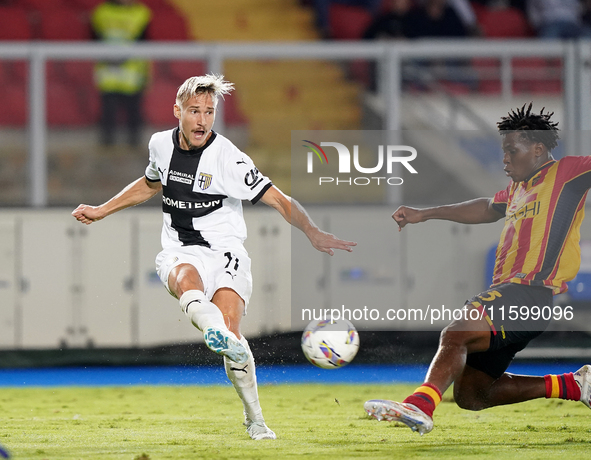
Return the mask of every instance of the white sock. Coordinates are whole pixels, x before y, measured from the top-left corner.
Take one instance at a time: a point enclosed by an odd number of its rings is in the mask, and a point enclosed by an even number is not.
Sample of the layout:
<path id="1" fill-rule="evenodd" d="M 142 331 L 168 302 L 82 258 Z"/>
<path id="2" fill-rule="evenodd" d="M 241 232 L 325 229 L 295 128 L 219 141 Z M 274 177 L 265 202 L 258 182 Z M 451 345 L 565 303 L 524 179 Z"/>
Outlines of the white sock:
<path id="1" fill-rule="evenodd" d="M 179 300 L 181 308 L 185 314 L 189 317 L 193 325 L 202 331 L 209 327 L 213 327 L 217 329 L 227 330 L 223 315 L 218 307 L 207 299 L 204 293 L 198 290 L 189 290 L 184 293 Z"/>
<path id="2" fill-rule="evenodd" d="M 243 404 L 246 423 L 254 421 L 264 421 L 258 397 L 257 383 L 254 358 L 248 344 L 244 336 L 239 340 L 249 352 L 249 357 L 246 363 L 242 364 L 238 364 L 224 357 L 224 363 L 227 376 L 232 383 Z"/>

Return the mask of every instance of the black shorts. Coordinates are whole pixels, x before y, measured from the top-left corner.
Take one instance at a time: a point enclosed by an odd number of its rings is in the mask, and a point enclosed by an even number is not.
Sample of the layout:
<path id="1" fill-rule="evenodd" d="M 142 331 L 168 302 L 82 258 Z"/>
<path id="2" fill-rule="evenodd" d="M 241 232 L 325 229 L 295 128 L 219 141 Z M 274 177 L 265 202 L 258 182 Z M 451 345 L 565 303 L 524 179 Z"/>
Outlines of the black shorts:
<path id="1" fill-rule="evenodd" d="M 496 379 L 500 377 L 506 370 L 517 352 L 525 348 L 530 341 L 541 334 L 548 326 L 550 319 L 544 320 L 542 315 L 536 315 L 545 306 L 553 307 L 553 293 L 551 289 L 544 287 L 532 286 L 507 283 L 490 289 L 470 299 L 467 303 L 483 309 L 491 327 L 490 347 L 487 351 L 468 354 L 467 365 L 479 370 Z"/>

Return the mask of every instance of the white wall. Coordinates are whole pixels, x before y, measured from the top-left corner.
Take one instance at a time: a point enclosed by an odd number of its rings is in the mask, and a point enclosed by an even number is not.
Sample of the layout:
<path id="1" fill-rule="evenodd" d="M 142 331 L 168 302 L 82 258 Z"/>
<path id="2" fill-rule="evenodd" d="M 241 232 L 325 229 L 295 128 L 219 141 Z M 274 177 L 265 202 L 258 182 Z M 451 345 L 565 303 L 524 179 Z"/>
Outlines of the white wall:
<path id="1" fill-rule="evenodd" d="M 146 346 L 199 341 L 201 337 L 180 310 L 177 301 L 166 292 L 155 273 L 154 259 L 160 248 L 161 213 L 157 208 L 129 209 L 90 226 L 80 225 L 70 215 L 71 209 L 29 210 L 1 210 L 0 216 L 0 348 L 54 348 L 62 346 Z M 297 320 L 300 308 L 338 305 L 343 297 L 348 306 L 378 305 L 397 308 L 420 307 L 439 303 L 456 308 L 485 287 L 484 270 L 486 251 L 498 241 L 502 223 L 471 226 L 435 221 L 409 227 L 400 233 L 390 217 L 393 210 L 386 206 L 332 207 L 313 207 L 308 210 L 319 226 L 339 236 L 359 242 L 353 253 L 339 252 L 332 257 L 315 251 L 301 232 L 294 230 L 274 211 L 263 206 L 251 207 L 247 203 L 245 213 L 249 234 L 247 245 L 252 261 L 254 291 L 242 331 L 248 336 L 300 329 L 306 324 Z M 591 238 L 591 225 L 583 224 L 582 238 Z M 361 280 L 348 276 L 354 271 L 365 273 Z M 428 329 L 424 324 L 405 326 Z M 393 328 L 389 322 L 384 328 Z"/>
<path id="2" fill-rule="evenodd" d="M 176 300 L 166 292 L 155 271 L 154 260 L 160 248 L 161 212 L 155 208 L 126 210 L 89 226 L 80 225 L 70 215 L 71 209 L 29 210 L 0 210 L 0 348 L 50 348 L 63 346 L 146 346 L 171 343 L 193 342 L 201 340 L 199 333 L 182 313 Z M 290 228 L 276 212 L 261 208 L 246 213 L 249 236 L 247 247 L 253 260 L 252 269 L 256 287 L 242 331 L 249 336 L 279 330 L 289 330 L 290 280 Z"/>

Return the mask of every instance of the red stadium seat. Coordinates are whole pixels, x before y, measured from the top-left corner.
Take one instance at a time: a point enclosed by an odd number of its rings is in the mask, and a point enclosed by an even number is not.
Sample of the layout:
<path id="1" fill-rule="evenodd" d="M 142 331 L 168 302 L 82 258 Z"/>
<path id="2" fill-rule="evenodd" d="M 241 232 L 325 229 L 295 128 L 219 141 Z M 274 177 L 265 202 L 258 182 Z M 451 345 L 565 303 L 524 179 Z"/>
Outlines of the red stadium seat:
<path id="1" fill-rule="evenodd" d="M 173 108 L 179 84 L 174 83 L 163 80 L 153 82 L 146 92 L 144 99 L 144 113 L 148 124 L 157 127 L 174 127 L 178 122 L 173 113 Z"/>
<path id="2" fill-rule="evenodd" d="M 478 19 L 480 15 L 485 14 L 487 9 L 488 9 L 487 6 L 475 1 L 471 1 L 471 6 L 474 12 Z"/>
<path id="3" fill-rule="evenodd" d="M 560 60 L 537 57 L 530 58 L 516 58 L 512 61 L 514 81 L 513 82 L 513 89 L 515 93 L 538 94 L 561 94 L 563 85 L 562 82 L 562 64 Z"/>
<path id="4" fill-rule="evenodd" d="M 103 0 L 69 0 L 70 5 L 73 7 L 81 9 L 85 11 L 90 11 L 94 9 L 99 5 L 105 1 Z"/>
<path id="5" fill-rule="evenodd" d="M 49 80 L 47 88 L 47 121 L 50 126 L 79 126 L 84 125 L 84 119 L 81 113 L 80 106 L 76 89 L 66 82 L 57 82 Z"/>
<path id="6" fill-rule="evenodd" d="M 0 7 L 0 40 L 30 40 L 34 38 L 33 29 L 26 10 L 21 8 Z"/>
<path id="7" fill-rule="evenodd" d="M 233 93 L 225 96 L 224 99 L 224 120 L 227 125 L 244 125 L 248 123 L 248 121 L 244 114 L 240 109 L 237 96 Z"/>
<path id="8" fill-rule="evenodd" d="M 78 100 L 80 107 L 80 111 L 81 123 L 84 125 L 94 125 L 98 123 L 101 115 L 101 107 L 100 94 L 97 88 L 93 86 L 85 85 L 77 88 L 78 96 L 79 96 Z"/>
<path id="9" fill-rule="evenodd" d="M 11 80 L 10 75 L 10 68 L 9 63 L 8 63 L 4 61 L 0 60 L 0 86 L 6 85 L 6 84 L 10 83 Z"/>
<path id="10" fill-rule="evenodd" d="M 488 94 L 500 94 L 501 90 L 500 73 L 500 60 L 493 58 L 473 58 L 471 61 L 471 65 L 477 77 L 478 83 L 478 92 Z"/>
<path id="11" fill-rule="evenodd" d="M 168 63 L 164 63 L 168 68 L 168 72 L 171 79 L 179 85 L 188 78 L 193 76 L 204 75 L 207 71 L 207 66 L 205 62 L 201 61 L 171 61 Z"/>
<path id="12" fill-rule="evenodd" d="M 20 6 L 31 9 L 43 11 L 46 10 L 50 10 L 62 8 L 67 6 L 66 0 L 17 0 L 17 4 Z"/>
<path id="13" fill-rule="evenodd" d="M 3 61 L 7 66 L 7 70 L 10 77 L 11 81 L 16 82 L 23 81 L 27 81 L 28 77 L 28 70 L 29 66 L 28 61 L 18 60 L 16 61 Z"/>
<path id="14" fill-rule="evenodd" d="M 158 41 L 183 41 L 189 39 L 188 29 L 184 18 L 174 10 L 161 10 L 156 14 L 154 14 L 146 32 L 146 39 Z"/>
<path id="15" fill-rule="evenodd" d="M 64 64 L 64 70 L 66 78 L 77 85 L 84 86 L 94 87 L 94 62 L 86 61 L 66 61 Z"/>
<path id="16" fill-rule="evenodd" d="M 91 33 L 90 28 L 85 18 L 81 12 L 68 8 L 63 8 L 59 9 L 49 10 L 42 12 L 39 26 L 40 38 L 47 40 L 67 40 L 74 41 L 91 39 Z"/>
<path id="17" fill-rule="evenodd" d="M 349 66 L 349 71 L 352 78 L 363 85 L 367 88 L 369 88 L 373 85 L 372 78 L 372 62 L 362 59 L 356 59 L 350 61 Z"/>
<path id="18" fill-rule="evenodd" d="M 46 77 L 48 81 L 57 82 L 64 81 L 65 77 L 64 63 L 60 61 L 50 61 L 52 60 L 46 62 Z"/>
<path id="19" fill-rule="evenodd" d="M 534 34 L 524 14 L 518 8 L 494 9 L 487 8 L 480 11 L 478 15 L 478 21 L 485 37 L 490 38 L 523 38 L 530 37 Z"/>
<path id="20" fill-rule="evenodd" d="M 0 125 L 7 126 L 22 126 L 26 124 L 28 108 L 26 87 L 24 82 L 13 82 L 0 86 L 0 107 L 3 107 L 0 111 Z"/>
<path id="21" fill-rule="evenodd" d="M 329 28 L 331 37 L 335 39 L 344 40 L 354 40 L 361 39 L 365 31 L 372 21 L 372 17 L 368 10 L 362 7 L 352 6 L 333 3 L 329 8 Z"/>

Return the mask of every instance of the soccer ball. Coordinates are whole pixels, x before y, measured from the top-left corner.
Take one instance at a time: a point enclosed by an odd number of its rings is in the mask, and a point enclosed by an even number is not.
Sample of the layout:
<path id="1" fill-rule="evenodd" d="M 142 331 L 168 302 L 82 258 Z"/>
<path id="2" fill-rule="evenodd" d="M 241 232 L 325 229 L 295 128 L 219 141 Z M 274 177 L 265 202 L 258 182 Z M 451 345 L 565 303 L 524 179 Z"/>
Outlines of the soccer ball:
<path id="1" fill-rule="evenodd" d="M 325 369 L 332 369 L 342 367 L 350 363 L 354 358 L 358 351 L 360 342 L 358 333 L 352 323 L 344 319 L 337 320 L 328 320 L 314 321 L 310 322 L 304 331 L 302 336 L 301 343 L 302 349 L 307 359 L 315 366 Z"/>

